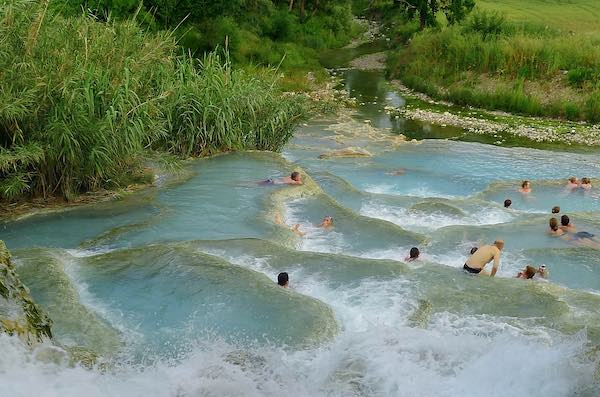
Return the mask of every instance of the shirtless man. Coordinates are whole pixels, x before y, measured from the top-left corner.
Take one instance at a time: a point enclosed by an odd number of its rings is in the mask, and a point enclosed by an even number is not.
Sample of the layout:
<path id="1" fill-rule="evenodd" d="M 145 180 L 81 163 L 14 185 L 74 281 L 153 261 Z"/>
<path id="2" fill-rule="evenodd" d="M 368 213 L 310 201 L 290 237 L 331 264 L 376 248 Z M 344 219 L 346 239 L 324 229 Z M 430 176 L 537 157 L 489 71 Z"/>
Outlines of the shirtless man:
<path id="1" fill-rule="evenodd" d="M 470 273 L 476 274 L 489 275 L 490 277 L 494 277 L 498 269 L 500 262 L 501 251 L 504 246 L 504 240 L 497 240 L 491 245 L 484 245 L 478 248 L 476 252 L 469 257 L 463 267 L 464 270 Z M 491 273 L 484 272 L 484 267 L 493 260 L 493 265 Z"/>
<path id="2" fill-rule="evenodd" d="M 558 227 L 563 230 L 565 232 L 572 233 L 576 233 L 576 227 L 571 223 L 570 222 L 570 218 L 566 215 L 562 215 L 561 218 L 561 226 Z"/>

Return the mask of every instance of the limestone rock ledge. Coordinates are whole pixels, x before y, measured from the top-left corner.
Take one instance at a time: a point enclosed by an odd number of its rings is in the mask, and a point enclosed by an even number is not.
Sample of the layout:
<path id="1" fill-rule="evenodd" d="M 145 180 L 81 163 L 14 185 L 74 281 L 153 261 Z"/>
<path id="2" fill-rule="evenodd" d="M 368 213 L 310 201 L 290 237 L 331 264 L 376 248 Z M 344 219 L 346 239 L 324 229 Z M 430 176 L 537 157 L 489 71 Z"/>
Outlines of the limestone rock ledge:
<path id="1" fill-rule="evenodd" d="M 21 281 L 16 271 L 9 252 L 4 242 L 0 240 L 0 332 L 5 332 L 11 335 L 17 335 L 25 342 L 31 345 L 52 337 L 51 327 L 53 322 L 34 301 L 27 288 Z"/>

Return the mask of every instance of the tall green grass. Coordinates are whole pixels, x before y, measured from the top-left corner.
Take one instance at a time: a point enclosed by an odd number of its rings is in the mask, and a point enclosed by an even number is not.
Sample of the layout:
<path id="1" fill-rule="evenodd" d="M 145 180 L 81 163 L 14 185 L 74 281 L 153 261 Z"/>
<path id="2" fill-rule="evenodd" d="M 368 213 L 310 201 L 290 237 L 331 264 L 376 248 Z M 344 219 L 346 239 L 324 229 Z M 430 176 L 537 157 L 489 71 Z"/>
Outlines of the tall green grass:
<path id="1" fill-rule="evenodd" d="M 528 114 L 553 116 L 594 121 L 600 118 L 595 99 L 600 93 L 600 35 L 567 34 L 534 24 L 513 24 L 497 13 L 476 13 L 461 25 L 429 30 L 414 34 L 408 45 L 400 49 L 391 59 L 391 75 L 404 79 L 414 89 L 420 89 L 424 86 L 435 86 L 436 96 L 461 103 Z M 527 83 L 553 81 L 553 93 L 561 90 L 578 93 L 572 101 L 542 97 L 526 90 Z M 476 85 L 481 75 L 492 81 L 504 82 L 496 89 L 482 89 Z"/>
<path id="2" fill-rule="evenodd" d="M 182 56 L 173 35 L 168 32 L 150 33 L 131 21 L 101 23 L 89 17 L 67 18 L 52 15 L 47 9 L 48 1 L 8 0 L 0 4 L 0 199 L 13 200 L 24 196 L 61 195 L 68 199 L 77 193 L 102 188 L 112 188 L 127 184 L 143 164 L 147 149 L 162 150 L 183 156 L 198 155 L 229 150 L 257 149 L 278 150 L 286 142 L 304 110 L 303 101 L 281 96 L 274 73 L 266 72 L 261 76 L 233 69 L 228 61 L 215 54 L 208 55 L 200 62 L 188 56 Z"/>

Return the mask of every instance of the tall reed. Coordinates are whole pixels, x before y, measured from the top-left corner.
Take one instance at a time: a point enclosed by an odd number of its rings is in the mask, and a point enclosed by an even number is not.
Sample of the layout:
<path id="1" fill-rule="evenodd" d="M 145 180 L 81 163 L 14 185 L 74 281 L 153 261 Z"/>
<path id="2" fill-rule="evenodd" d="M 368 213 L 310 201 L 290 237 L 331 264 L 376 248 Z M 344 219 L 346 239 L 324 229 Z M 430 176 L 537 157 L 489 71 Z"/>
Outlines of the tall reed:
<path id="1" fill-rule="evenodd" d="M 301 101 L 293 101 L 280 95 L 273 72 L 258 76 L 232 69 L 230 63 L 213 53 L 200 62 L 182 54 L 170 32 L 149 33 L 132 21 L 102 23 L 88 17 L 64 18 L 48 14 L 45 3 L 29 0 L 6 0 L 0 7 L 0 199 L 12 200 L 27 195 L 62 195 L 67 198 L 80 192 L 102 188 L 113 188 L 127 183 L 142 164 L 146 149 L 167 150 L 177 155 L 190 156 L 226 150 L 258 149 L 277 150 L 287 141 L 304 110 Z"/>

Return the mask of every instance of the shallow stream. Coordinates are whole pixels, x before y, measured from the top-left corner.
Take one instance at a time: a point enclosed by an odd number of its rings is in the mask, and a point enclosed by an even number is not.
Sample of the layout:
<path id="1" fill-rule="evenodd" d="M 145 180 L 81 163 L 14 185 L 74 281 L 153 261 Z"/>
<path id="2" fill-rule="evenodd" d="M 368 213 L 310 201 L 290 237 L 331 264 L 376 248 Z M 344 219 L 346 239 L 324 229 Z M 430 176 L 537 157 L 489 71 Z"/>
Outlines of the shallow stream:
<path id="1" fill-rule="evenodd" d="M 600 248 L 546 235 L 551 206 L 559 205 L 578 228 L 600 236 L 600 191 L 565 191 L 566 177 L 600 177 L 597 154 L 490 145 L 462 132 L 397 119 L 385 113 L 385 105 L 399 106 L 403 100 L 387 84 L 379 72 L 338 70 L 350 95 L 360 104 L 357 110 L 332 119 L 314 120 L 302 127 L 281 153 L 235 153 L 199 160 L 190 165 L 192 176 L 183 182 L 165 185 L 122 200 L 59 213 L 35 216 L 1 225 L 0 235 L 14 255 L 22 279 L 54 321 L 54 335 L 61 345 L 96 351 L 102 358 L 97 369 L 71 367 L 63 352 L 44 346 L 28 353 L 16 339 L 0 334 L 0 396 L 521 396 L 600 396 L 598 357 L 600 342 Z M 492 279 L 467 275 L 460 270 L 471 247 L 491 242 L 498 237 L 506 241 L 498 277 Z M 550 282 L 514 279 L 517 272 L 529 263 L 550 268 Z M 293 169 L 302 169 L 304 186 L 260 186 L 257 180 L 287 176 Z M 291 289 L 280 289 L 274 281 L 281 270 L 290 273 Z M 527 196 L 516 192 L 522 179 L 531 180 L 534 191 Z M 418 262 L 403 262 L 412 245 L 423 252 Z M 336 151 L 352 148 L 364 157 L 335 157 Z M 317 227 L 325 215 L 333 216 L 334 227 L 327 230 Z M 288 229 L 295 224 L 307 235 L 300 237 Z M 403 142 L 399 133 L 422 140 Z M 513 201 L 509 210 L 501 205 L 507 197 Z"/>

